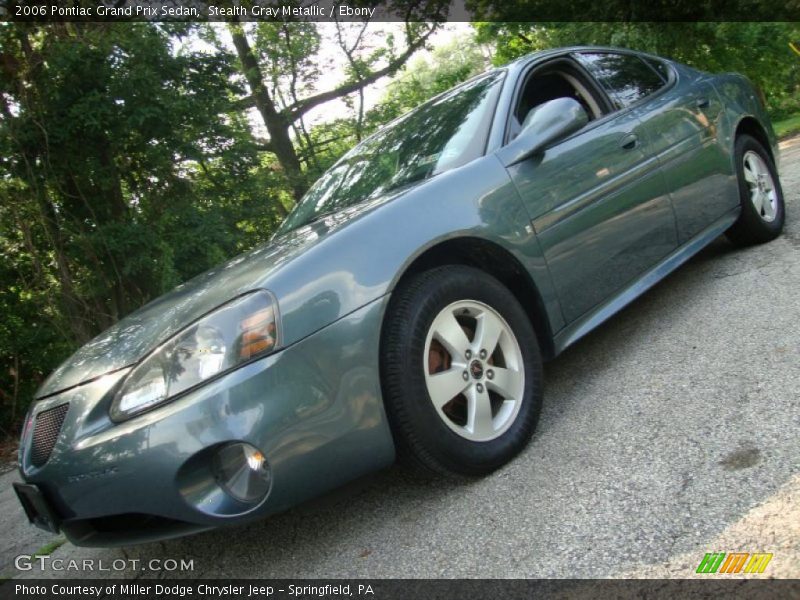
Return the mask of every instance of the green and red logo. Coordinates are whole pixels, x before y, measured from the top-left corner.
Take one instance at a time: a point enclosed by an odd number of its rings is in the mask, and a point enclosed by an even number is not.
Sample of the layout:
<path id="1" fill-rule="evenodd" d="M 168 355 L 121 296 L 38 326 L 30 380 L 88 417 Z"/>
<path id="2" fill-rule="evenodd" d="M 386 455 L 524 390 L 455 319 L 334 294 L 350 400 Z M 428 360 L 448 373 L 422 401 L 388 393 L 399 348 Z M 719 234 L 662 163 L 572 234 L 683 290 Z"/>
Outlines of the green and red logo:
<path id="1" fill-rule="evenodd" d="M 754 574 L 757 573 L 763 573 L 773 556 L 773 553 L 729 553 L 720 552 L 716 553 L 706 553 L 703 559 L 696 569 L 696 573 L 713 574 L 734 574 L 742 572 Z"/>

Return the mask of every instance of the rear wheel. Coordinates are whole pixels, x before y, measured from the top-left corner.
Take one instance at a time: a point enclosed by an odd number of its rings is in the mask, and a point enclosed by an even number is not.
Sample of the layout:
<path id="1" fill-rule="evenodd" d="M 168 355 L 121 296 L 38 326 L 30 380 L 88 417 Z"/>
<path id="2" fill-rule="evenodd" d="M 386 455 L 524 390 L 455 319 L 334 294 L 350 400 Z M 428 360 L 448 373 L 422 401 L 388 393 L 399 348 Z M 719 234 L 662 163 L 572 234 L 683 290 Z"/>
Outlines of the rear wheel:
<path id="1" fill-rule="evenodd" d="M 418 470 L 464 476 L 476 476 L 488 473 L 507 462 L 524 447 L 534 430 L 541 406 L 542 390 L 541 359 L 535 334 L 526 314 L 515 298 L 499 281 L 479 270 L 462 266 L 447 266 L 416 275 L 395 292 L 390 304 L 382 341 L 381 368 L 385 402 L 400 459 Z"/>
<path id="2" fill-rule="evenodd" d="M 770 156 L 761 144 L 751 136 L 743 135 L 737 138 L 735 149 L 738 182 L 741 206 L 741 213 L 738 219 L 727 232 L 728 238 L 737 245 L 745 246 L 767 242 L 777 237 L 782 230 L 785 218 L 784 199 L 776 169 Z"/>

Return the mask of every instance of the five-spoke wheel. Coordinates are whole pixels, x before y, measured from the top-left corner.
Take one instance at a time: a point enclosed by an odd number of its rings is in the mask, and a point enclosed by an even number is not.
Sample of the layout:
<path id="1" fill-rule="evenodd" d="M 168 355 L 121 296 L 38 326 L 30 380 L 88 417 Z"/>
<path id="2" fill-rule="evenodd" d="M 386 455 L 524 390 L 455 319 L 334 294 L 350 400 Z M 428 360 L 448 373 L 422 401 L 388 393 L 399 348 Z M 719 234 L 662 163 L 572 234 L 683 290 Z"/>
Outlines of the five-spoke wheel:
<path id="1" fill-rule="evenodd" d="M 778 176 L 772 158 L 763 145 L 754 138 L 747 135 L 741 135 L 737 138 L 734 149 L 741 208 L 740 216 L 727 233 L 728 238 L 737 245 L 749 245 L 767 242 L 777 237 L 781 232 L 785 218 L 784 200 Z"/>
<path id="2" fill-rule="evenodd" d="M 751 201 L 758 215 L 766 222 L 772 222 L 776 218 L 778 209 L 778 196 L 772 176 L 768 167 L 763 158 L 750 149 L 743 155 L 743 176 L 749 187 Z"/>
<path id="3" fill-rule="evenodd" d="M 472 300 L 462 300 L 449 305 L 438 314 L 431 325 L 425 343 L 425 380 L 429 396 L 440 417 L 449 428 L 466 439 L 476 441 L 487 441 L 502 435 L 515 419 L 523 399 L 525 376 L 522 366 L 522 353 L 513 331 L 497 311 L 483 303 Z"/>
<path id="4" fill-rule="evenodd" d="M 460 475 L 481 475 L 494 470 L 509 460 L 524 447 L 534 430 L 541 404 L 541 360 L 536 336 L 527 315 L 515 297 L 498 280 L 475 268 L 453 265 L 437 268 L 417 274 L 402 283 L 394 293 L 389 306 L 381 344 L 381 373 L 385 404 L 400 458 L 421 470 Z"/>

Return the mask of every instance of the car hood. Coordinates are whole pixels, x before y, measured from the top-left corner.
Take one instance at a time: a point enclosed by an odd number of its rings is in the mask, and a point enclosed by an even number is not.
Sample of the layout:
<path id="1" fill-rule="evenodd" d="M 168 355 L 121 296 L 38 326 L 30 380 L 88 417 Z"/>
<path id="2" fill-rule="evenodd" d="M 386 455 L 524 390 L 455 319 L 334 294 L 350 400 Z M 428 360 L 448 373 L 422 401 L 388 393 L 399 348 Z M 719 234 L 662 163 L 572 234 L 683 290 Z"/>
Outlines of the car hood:
<path id="1" fill-rule="evenodd" d="M 267 285 L 269 276 L 294 257 L 314 246 L 358 216 L 401 194 L 392 194 L 361 203 L 325 217 L 311 224 L 289 232 L 192 279 L 127 316 L 80 348 L 48 377 L 36 393 L 36 399 L 49 396 L 134 364 L 161 343 L 203 315 L 240 294 Z"/>

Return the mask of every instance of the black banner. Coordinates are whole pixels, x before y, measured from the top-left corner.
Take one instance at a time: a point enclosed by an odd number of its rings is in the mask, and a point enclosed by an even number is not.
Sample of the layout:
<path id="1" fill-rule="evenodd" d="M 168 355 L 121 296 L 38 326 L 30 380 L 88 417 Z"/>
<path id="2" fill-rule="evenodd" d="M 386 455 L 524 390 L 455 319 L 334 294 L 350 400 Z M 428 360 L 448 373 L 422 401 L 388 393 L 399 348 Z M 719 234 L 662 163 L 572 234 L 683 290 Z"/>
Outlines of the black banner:
<path id="1" fill-rule="evenodd" d="M 779 3 L 768 0 L 624 0 L 574 0 L 570 2 L 547 0 L 376 0 L 147 0 L 0 0 L 0 20 L 25 22 L 142 21 L 164 22 L 245 21 L 414 21 L 566 22 L 575 21 L 636 22 L 668 21 L 677 22 L 712 21 L 800 21 L 800 0 L 785 0 Z"/>
<path id="2" fill-rule="evenodd" d="M 673 580 L 302 580 L 158 580 L 140 579 L 132 581 L 79 579 L 49 580 L 9 580 L 0 585 L 0 600 L 29 598 L 83 600 L 93 598 L 106 600 L 172 598 L 188 600 L 221 600 L 247 598 L 254 600 L 281 599 L 315 599 L 404 600 L 409 598 L 431 600 L 462 600 L 492 598 L 511 600 L 534 598 L 571 598 L 601 599 L 608 598 L 685 599 L 718 597 L 730 599 L 800 598 L 800 580 L 729 579 L 712 575 L 709 579 Z"/>

